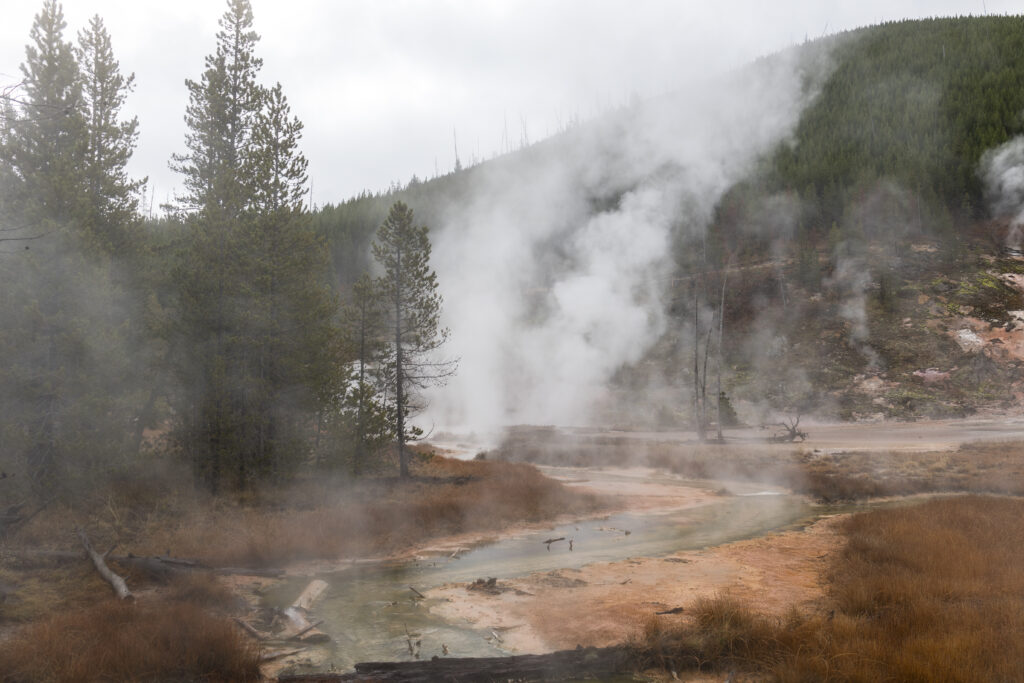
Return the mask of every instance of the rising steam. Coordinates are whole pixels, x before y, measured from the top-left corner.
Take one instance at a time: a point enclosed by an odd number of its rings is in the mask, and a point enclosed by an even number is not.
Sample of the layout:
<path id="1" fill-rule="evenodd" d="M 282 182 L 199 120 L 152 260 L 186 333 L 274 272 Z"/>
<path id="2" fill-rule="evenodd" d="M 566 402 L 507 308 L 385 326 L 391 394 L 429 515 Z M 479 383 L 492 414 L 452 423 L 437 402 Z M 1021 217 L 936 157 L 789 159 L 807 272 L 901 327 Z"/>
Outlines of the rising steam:
<path id="1" fill-rule="evenodd" d="M 593 417 L 592 408 L 606 395 L 609 378 L 624 365 L 636 362 L 665 331 L 674 244 L 699 249 L 714 208 L 724 191 L 751 171 L 757 159 L 789 136 L 814 90 L 807 83 L 820 83 L 827 60 L 791 50 L 724 79 L 616 113 L 510 157 L 473 169 L 471 192 L 449 207 L 435 235 L 434 261 L 445 298 L 446 323 L 451 329 L 451 352 L 461 357 L 459 375 L 433 397 L 430 418 L 438 424 L 484 429 L 509 424 L 585 424 Z"/>
<path id="2" fill-rule="evenodd" d="M 986 153 L 981 160 L 981 175 L 984 182 L 990 210 L 993 216 L 1010 219 L 1010 227 L 1006 247 L 1020 251 L 1024 245 L 1024 137 L 1016 137 L 997 148 Z"/>

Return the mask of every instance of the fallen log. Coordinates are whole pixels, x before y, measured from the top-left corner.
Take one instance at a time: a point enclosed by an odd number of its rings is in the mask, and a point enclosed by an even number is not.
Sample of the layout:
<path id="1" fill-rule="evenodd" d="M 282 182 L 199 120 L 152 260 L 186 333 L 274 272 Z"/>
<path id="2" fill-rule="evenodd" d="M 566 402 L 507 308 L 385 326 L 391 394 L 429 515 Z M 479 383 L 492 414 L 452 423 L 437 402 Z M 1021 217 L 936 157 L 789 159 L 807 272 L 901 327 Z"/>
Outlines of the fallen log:
<path id="1" fill-rule="evenodd" d="M 309 583 L 292 604 L 292 607 L 300 608 L 304 610 L 310 610 L 312 606 L 322 595 L 329 586 L 324 580 L 316 579 Z"/>
<path id="2" fill-rule="evenodd" d="M 277 650 L 273 650 L 265 652 L 259 656 L 260 663 L 263 663 L 275 660 L 281 658 L 291 656 L 305 651 L 305 648 L 291 648 L 293 649 Z"/>
<path id="3" fill-rule="evenodd" d="M 240 575 L 279 578 L 285 574 L 284 569 L 263 568 L 212 567 L 195 560 L 158 556 L 151 557 L 137 556 L 130 553 L 126 555 L 108 555 L 105 559 L 123 566 L 139 567 L 145 569 L 152 569 L 158 565 L 165 565 L 167 569 L 154 571 L 207 571 L 221 575 Z M 47 566 L 81 560 L 81 553 L 74 551 L 47 550 L 28 548 L 9 547 L 5 549 L 5 555 L 18 558 L 20 563 L 29 563 L 29 566 Z"/>
<path id="4" fill-rule="evenodd" d="M 104 557 L 93 549 L 84 530 L 78 529 L 78 535 L 86 551 L 98 573 L 112 588 L 119 599 L 126 600 L 124 599 L 132 600 L 134 597 L 128 588 L 124 579 L 119 575 L 110 570 L 105 561 Z"/>
<path id="5" fill-rule="evenodd" d="M 316 579 L 311 581 L 290 606 L 282 611 L 283 616 L 288 620 L 291 630 L 280 637 L 286 640 L 297 640 L 303 642 L 325 642 L 330 640 L 329 636 L 316 628 L 317 624 L 309 621 L 308 612 L 316 600 L 321 596 L 328 586 L 324 581 Z"/>
<path id="6" fill-rule="evenodd" d="M 298 674 L 284 675 L 277 678 L 280 683 L 330 683 L 344 681 L 376 681 L 410 683 L 430 683 L 436 681 L 489 682 L 497 680 L 540 681 L 575 680 L 587 678 L 602 679 L 633 672 L 635 664 L 624 646 L 605 648 L 580 648 L 541 655 L 521 655 L 486 658 L 445 658 L 435 657 L 430 660 L 403 662 L 372 662 L 356 664 L 354 673 Z"/>
<path id="7" fill-rule="evenodd" d="M 311 622 L 308 626 L 297 632 L 288 639 L 292 640 L 301 640 L 304 635 L 308 632 L 322 624 L 323 620 L 322 619 L 314 622 Z"/>

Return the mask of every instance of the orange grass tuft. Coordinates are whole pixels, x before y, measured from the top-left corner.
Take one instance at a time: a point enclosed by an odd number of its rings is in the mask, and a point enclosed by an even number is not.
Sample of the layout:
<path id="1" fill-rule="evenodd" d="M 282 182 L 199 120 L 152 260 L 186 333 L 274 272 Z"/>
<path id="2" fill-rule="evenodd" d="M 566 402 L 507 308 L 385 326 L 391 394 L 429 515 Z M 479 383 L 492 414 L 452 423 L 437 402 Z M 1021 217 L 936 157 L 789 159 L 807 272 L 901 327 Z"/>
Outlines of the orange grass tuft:
<path id="1" fill-rule="evenodd" d="M 672 628 L 651 619 L 637 641 L 639 661 L 671 668 L 723 669 L 731 666 L 770 674 L 778 681 L 1024 681 L 1024 500 L 970 497 L 930 501 L 914 507 L 873 511 L 852 516 L 843 527 L 848 542 L 828 569 L 829 600 L 815 616 L 793 612 L 782 620 L 756 614 L 726 595 L 698 601 L 691 607 L 692 623 Z"/>
<path id="2" fill-rule="evenodd" d="M 50 681 L 148 681 L 191 680 L 237 682 L 260 680 L 258 652 L 235 625 L 224 619 L 211 616 L 194 604 L 142 603 L 135 604 L 110 600 L 83 610 L 53 616 L 35 623 L 18 632 L 13 638 L 0 644 L 1 679 L 5 683 L 44 683 Z"/>

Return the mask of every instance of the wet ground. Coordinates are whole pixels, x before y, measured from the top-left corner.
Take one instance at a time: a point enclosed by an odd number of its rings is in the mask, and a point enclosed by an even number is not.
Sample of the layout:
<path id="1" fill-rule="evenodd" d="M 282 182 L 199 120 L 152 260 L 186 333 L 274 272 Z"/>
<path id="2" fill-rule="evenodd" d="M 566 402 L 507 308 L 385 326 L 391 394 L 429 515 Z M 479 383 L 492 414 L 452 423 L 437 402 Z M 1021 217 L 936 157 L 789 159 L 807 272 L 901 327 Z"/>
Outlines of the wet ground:
<path id="1" fill-rule="evenodd" d="M 585 584 L 574 576 L 590 567 L 602 567 L 637 558 L 661 558 L 683 551 L 696 551 L 810 523 L 824 511 L 800 497 L 757 485 L 734 485 L 735 495 L 717 496 L 707 484 L 658 475 L 648 470 L 574 470 L 561 467 L 547 472 L 601 492 L 618 489 L 636 501 L 635 511 L 531 531 L 525 530 L 486 544 L 460 550 L 457 543 L 425 550 L 412 560 L 372 565 L 356 565 L 316 575 L 329 583 L 328 595 L 315 607 L 315 616 L 323 621 L 319 628 L 334 639 L 329 647 L 308 653 L 307 670 L 348 670 L 358 661 L 400 660 L 438 656 L 490 656 L 514 652 L 542 652 L 552 649 L 536 630 L 498 618 L 467 619 L 467 615 L 447 608 L 453 602 L 442 586 L 468 594 L 463 585 L 492 577 L 502 586 L 515 579 L 540 575 L 545 586 L 571 588 Z M 285 607 L 311 577 L 302 575 L 277 586 L 265 596 L 265 604 Z"/>
<path id="2" fill-rule="evenodd" d="M 657 612 L 683 607 L 683 611 L 657 618 L 685 618 L 685 607 L 696 598 L 729 591 L 768 613 L 811 604 L 820 594 L 819 573 L 838 542 L 832 516 L 851 509 L 811 505 L 805 498 L 758 484 L 685 480 L 650 469 L 547 468 L 543 471 L 572 485 L 622 497 L 626 512 L 606 518 L 574 522 L 541 529 L 519 529 L 484 544 L 457 538 L 398 562 L 353 565 L 315 574 L 330 584 L 326 598 L 313 610 L 333 644 L 301 654 L 299 670 L 348 670 L 358 661 L 427 658 L 434 656 L 490 656 L 512 652 L 541 652 L 581 645 L 606 645 L 624 640 Z M 771 455 L 796 449 L 826 453 L 877 451 L 901 452 L 950 451 L 965 443 L 1024 440 L 1024 417 L 869 424 L 800 424 L 811 435 L 805 444 L 768 444 L 763 429 L 728 430 L 726 448 Z M 692 433 L 559 429 L 559 433 L 591 437 L 613 437 L 618 441 L 694 443 Z M 278 586 L 265 596 L 265 605 L 286 606 L 312 576 L 307 574 Z M 454 437 L 439 445 L 455 456 L 471 457 L 481 449 L 481 441 Z M 472 581 L 491 578 L 493 590 L 467 590 Z"/>

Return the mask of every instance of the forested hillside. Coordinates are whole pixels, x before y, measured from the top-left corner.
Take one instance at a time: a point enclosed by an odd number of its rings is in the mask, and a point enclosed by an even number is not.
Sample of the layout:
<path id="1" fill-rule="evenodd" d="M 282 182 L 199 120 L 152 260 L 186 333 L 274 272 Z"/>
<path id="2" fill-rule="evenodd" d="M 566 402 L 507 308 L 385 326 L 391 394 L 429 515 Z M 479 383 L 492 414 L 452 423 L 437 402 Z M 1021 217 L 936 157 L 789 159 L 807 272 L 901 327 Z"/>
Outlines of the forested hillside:
<path id="1" fill-rule="evenodd" d="M 1001 248 L 1009 225 L 991 221 L 981 166 L 985 155 L 1024 131 L 1024 18 L 988 16 L 905 21 L 866 28 L 807 43 L 762 60 L 751 70 L 796 59 L 810 99 L 792 132 L 721 196 L 698 244 L 687 230 L 676 229 L 673 237 L 674 289 L 668 305 L 672 323 L 639 363 L 630 363 L 615 375 L 620 389 L 645 389 L 638 414 L 657 415 L 664 424 L 691 424 L 694 377 L 704 397 L 697 404 L 713 401 L 714 360 L 693 365 L 694 305 L 702 311 L 697 324 L 707 334 L 724 283 L 723 392 L 748 405 L 748 420 L 774 412 L 817 411 L 829 417 L 964 415 L 983 405 L 1007 405 L 1016 376 L 1016 355 L 964 352 L 951 331 L 971 324 L 956 317 L 962 312 L 986 311 L 985 325 L 1008 325 L 1012 311 L 1024 307 L 1017 287 L 1004 275 L 1021 269 Z M 327 238 L 342 287 L 367 266 L 365 245 L 393 197 L 406 199 L 432 227 L 443 231 L 460 204 L 471 200 L 481 178 L 531 175 L 575 157 L 593 138 L 620 134 L 624 128 L 643 126 L 649 111 L 684 107 L 689 93 L 675 93 L 583 124 L 527 149 L 452 174 L 319 209 L 313 221 Z M 642 182 L 625 176 L 588 195 L 593 214 L 617 209 L 624 196 Z M 913 371 L 952 370 L 950 381 L 924 383 Z M 859 390 L 865 378 L 880 378 L 875 390 Z M 574 166 L 582 174 L 593 173 L 593 163 Z M 706 355 L 705 341 L 698 335 L 699 355 Z"/>
<path id="2" fill-rule="evenodd" d="M 984 191 L 978 171 L 981 155 L 1024 131 L 1024 16 L 988 16 L 904 21 L 861 29 L 793 48 L 798 51 L 827 49 L 832 71 L 820 86 L 820 93 L 802 115 L 792 140 L 780 145 L 753 182 L 766 192 L 791 192 L 799 194 L 808 227 L 826 230 L 841 222 L 850 199 L 880 178 L 897 183 L 930 211 L 940 214 L 944 230 L 953 218 L 986 218 Z M 340 204 L 321 207 L 314 217 L 319 230 L 329 237 L 343 270 L 360 270 L 358 247 L 354 255 L 349 246 L 367 245 L 369 236 L 383 218 L 394 195 L 419 208 L 428 223 L 435 225 L 443 207 L 466 193 L 472 182 L 474 167 L 427 181 L 415 179 L 405 186 L 378 193 L 367 193 Z M 575 140 L 571 131 L 512 155 L 531 155 L 538 165 L 559 154 Z M 510 163 L 508 158 L 498 158 L 483 165 Z"/>

